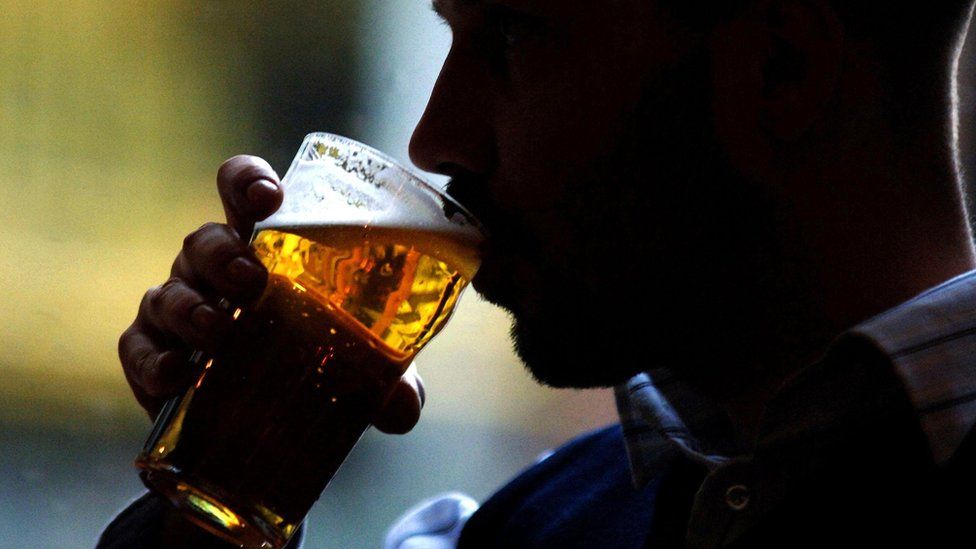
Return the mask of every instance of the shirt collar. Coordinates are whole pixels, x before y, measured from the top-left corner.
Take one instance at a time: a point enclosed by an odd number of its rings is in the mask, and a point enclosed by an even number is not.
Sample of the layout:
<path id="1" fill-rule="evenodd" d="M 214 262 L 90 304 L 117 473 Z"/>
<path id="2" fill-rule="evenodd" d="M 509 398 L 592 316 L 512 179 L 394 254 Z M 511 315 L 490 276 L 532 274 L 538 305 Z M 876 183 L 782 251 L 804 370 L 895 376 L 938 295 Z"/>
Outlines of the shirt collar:
<path id="1" fill-rule="evenodd" d="M 691 389 L 667 368 L 658 368 L 636 375 L 624 384 L 615 387 L 615 396 L 624 436 L 633 480 L 636 486 L 644 486 L 678 453 L 712 470 L 725 462 L 729 456 L 738 453 L 730 441 L 735 440 L 725 415 L 709 399 Z"/>
<path id="2" fill-rule="evenodd" d="M 932 457 L 937 464 L 944 465 L 953 455 L 976 422 L 976 303 L 976 271 L 970 271 L 931 289 L 910 300 L 863 323 L 851 330 L 852 334 L 870 341 L 889 357 L 897 374 L 904 385 L 927 438 Z"/>
<path id="3" fill-rule="evenodd" d="M 976 271 L 971 271 L 946 282 L 849 330 L 840 339 L 866 341 L 880 351 L 890 362 L 912 403 L 928 441 L 933 460 L 940 465 L 947 462 L 976 423 L 976 366 L 972 357 L 976 356 Z M 657 368 L 637 375 L 614 389 L 634 484 L 640 488 L 658 474 L 675 456 L 680 454 L 712 470 L 746 450 L 736 446 L 731 426 L 726 415 L 706 397 L 694 391 L 667 368 Z M 797 426 L 785 426 L 787 430 L 812 421 L 808 418 L 797 418 Z"/>

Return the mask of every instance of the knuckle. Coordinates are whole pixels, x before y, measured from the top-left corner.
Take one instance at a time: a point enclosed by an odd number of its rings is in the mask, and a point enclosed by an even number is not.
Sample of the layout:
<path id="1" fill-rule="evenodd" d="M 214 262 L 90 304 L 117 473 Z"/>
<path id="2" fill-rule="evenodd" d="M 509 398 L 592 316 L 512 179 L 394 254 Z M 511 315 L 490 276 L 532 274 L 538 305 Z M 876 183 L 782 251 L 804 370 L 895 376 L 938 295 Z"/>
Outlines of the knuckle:
<path id="1" fill-rule="evenodd" d="M 138 330 L 134 326 L 130 325 L 127 329 L 123 331 L 119 338 L 117 348 L 117 352 L 120 360 L 124 365 L 128 362 L 128 358 L 133 338 Z"/>
<path id="2" fill-rule="evenodd" d="M 176 283 L 174 278 L 170 278 L 161 285 L 157 286 L 150 299 L 150 304 L 153 309 L 163 309 L 172 296 Z"/>
<path id="3" fill-rule="evenodd" d="M 155 366 L 155 354 L 147 350 L 137 354 L 137 355 L 133 357 L 132 362 L 134 368 L 144 376 L 151 376 Z"/>
<path id="4" fill-rule="evenodd" d="M 199 245 L 207 236 L 212 234 L 220 228 L 221 224 L 214 222 L 207 222 L 202 225 L 196 230 L 186 236 L 183 241 L 183 249 L 188 251 L 193 249 Z"/>
<path id="5" fill-rule="evenodd" d="M 183 306 L 186 299 L 184 288 L 186 287 L 182 280 L 176 277 L 172 277 L 161 285 L 151 288 L 147 294 L 149 310 L 157 314 L 164 311 L 171 310 L 178 310 Z"/>
<path id="6" fill-rule="evenodd" d="M 241 254 L 247 245 L 234 233 L 233 234 L 228 232 L 212 242 L 212 248 L 209 252 L 212 258 L 218 262 L 226 262 Z"/>
<path id="7" fill-rule="evenodd" d="M 142 305 L 139 310 L 146 312 L 157 308 L 161 305 L 163 298 L 163 285 L 159 285 L 151 287 L 147 290 L 143 297 Z"/>
<path id="8" fill-rule="evenodd" d="M 158 360 L 159 354 L 147 352 L 141 353 L 134 363 L 134 374 L 139 383 L 140 387 L 150 396 L 158 396 L 159 391 L 158 384 L 159 371 L 158 366 Z"/>
<path id="9" fill-rule="evenodd" d="M 189 315 L 191 311 L 201 300 L 195 292 L 180 281 L 174 283 L 173 288 L 170 292 L 169 305 L 171 311 L 181 318 Z"/>
<path id="10" fill-rule="evenodd" d="M 138 386 L 144 389 L 151 384 L 154 375 L 156 359 L 158 355 L 153 349 L 146 347 L 132 349 L 128 348 L 124 349 L 120 357 L 126 377 L 130 384 Z"/>
<path id="11" fill-rule="evenodd" d="M 170 276 L 181 277 L 189 277 L 192 271 L 188 263 L 187 253 L 181 251 L 177 256 L 171 267 Z"/>
<path id="12" fill-rule="evenodd" d="M 187 237 L 184 241 L 184 253 L 185 259 L 198 266 L 201 262 L 225 261 L 229 260 L 234 256 L 240 254 L 246 245 L 237 233 L 228 225 L 216 223 L 208 223 Z"/>

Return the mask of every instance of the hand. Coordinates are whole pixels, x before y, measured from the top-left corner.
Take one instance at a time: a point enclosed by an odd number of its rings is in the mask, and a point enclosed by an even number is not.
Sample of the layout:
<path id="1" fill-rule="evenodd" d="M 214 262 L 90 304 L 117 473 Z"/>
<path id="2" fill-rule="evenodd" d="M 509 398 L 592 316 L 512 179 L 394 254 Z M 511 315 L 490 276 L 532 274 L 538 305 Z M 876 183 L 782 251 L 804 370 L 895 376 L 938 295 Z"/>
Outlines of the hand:
<path id="1" fill-rule="evenodd" d="M 246 303 L 259 297 L 267 281 L 267 272 L 251 251 L 245 239 L 251 235 L 255 222 L 265 219 L 281 206 L 283 194 L 278 176 L 266 161 L 252 156 L 236 156 L 226 161 L 218 170 L 217 184 L 227 220 L 227 224 L 207 223 L 186 237 L 167 281 L 148 290 L 143 298 L 135 321 L 122 335 L 119 342 L 119 355 L 126 378 L 139 404 L 154 418 L 166 400 L 185 391 L 197 373 L 189 361 L 193 349 L 212 353 L 227 336 L 231 328 L 231 317 L 216 304 L 223 297 L 238 303 Z M 406 433 L 417 423 L 424 400 L 424 388 L 415 368 L 411 365 L 372 424 L 386 433 Z"/>

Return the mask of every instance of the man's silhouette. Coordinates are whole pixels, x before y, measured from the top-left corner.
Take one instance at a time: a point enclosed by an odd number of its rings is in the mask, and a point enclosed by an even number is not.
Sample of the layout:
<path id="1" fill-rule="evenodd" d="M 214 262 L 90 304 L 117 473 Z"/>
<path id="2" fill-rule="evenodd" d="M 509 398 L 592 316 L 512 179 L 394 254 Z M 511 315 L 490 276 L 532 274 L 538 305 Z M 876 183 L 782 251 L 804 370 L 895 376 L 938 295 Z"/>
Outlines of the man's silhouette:
<path id="1" fill-rule="evenodd" d="M 411 144 L 411 158 L 423 169 L 451 176 L 450 192 L 479 216 L 492 234 L 474 288 L 512 313 L 514 346 L 538 381 L 560 387 L 616 386 L 622 426 L 575 441 L 512 482 L 476 511 L 459 536 L 461 547 L 783 546 L 912 543 L 941 546 L 966 534 L 967 498 L 974 488 L 971 428 L 976 421 L 976 278 L 974 256 L 960 189 L 954 88 L 958 56 L 973 8 L 968 0 L 894 3 L 869 0 L 747 0 L 732 2 L 621 0 L 607 2 L 436 0 L 433 5 L 454 31 L 454 43 Z M 216 342 L 227 321 L 213 304 L 220 295 L 253 296 L 265 280 L 240 237 L 281 202 L 277 175 L 261 160 L 237 156 L 222 167 L 218 177 L 229 225 L 207 225 L 189 238 L 167 283 L 148 292 L 136 321 L 119 341 L 122 362 L 137 399 L 151 412 L 187 384 L 186 349 Z M 189 531 L 150 496 L 117 520 L 103 538 L 146 542 Z M 411 373 L 376 422 L 388 432 L 408 431 L 419 414 L 418 379 Z M 400 531 L 390 544 L 453 543 L 461 522 L 448 535 L 434 528 Z"/>

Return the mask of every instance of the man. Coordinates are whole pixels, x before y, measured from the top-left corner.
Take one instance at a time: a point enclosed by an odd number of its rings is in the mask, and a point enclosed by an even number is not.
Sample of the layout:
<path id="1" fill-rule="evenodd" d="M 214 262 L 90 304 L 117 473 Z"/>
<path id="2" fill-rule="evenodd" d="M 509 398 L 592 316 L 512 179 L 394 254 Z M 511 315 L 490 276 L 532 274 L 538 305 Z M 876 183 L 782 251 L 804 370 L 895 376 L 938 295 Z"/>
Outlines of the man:
<path id="1" fill-rule="evenodd" d="M 421 168 L 451 176 L 450 189 L 493 233 L 473 285 L 484 297 L 512 311 L 514 346 L 538 381 L 559 387 L 616 386 L 623 426 L 574 441 L 503 488 L 468 520 L 458 542 L 461 547 L 738 547 L 963 543 L 973 504 L 976 407 L 975 274 L 974 255 L 957 174 L 955 72 L 973 6 L 966 0 L 932 3 L 826 0 L 740 0 L 719 5 L 675 0 L 616 0 L 609 2 L 435 0 L 434 7 L 453 29 L 454 43 L 411 144 L 411 157 Z M 235 157 L 217 175 L 229 225 L 208 225 L 188 237 L 167 283 L 148 292 L 135 322 L 120 340 L 120 356 L 134 393 L 150 414 L 187 383 L 187 348 L 212 348 L 229 322 L 213 304 L 218 297 L 254 298 L 266 277 L 238 236 L 276 208 L 281 198 L 277 176 L 258 158 Z M 150 545 L 163 536 L 198 535 L 148 497 L 118 518 L 102 541 L 127 539 Z M 409 374 L 376 422 L 381 429 L 402 433 L 416 422 L 422 401 L 419 379 Z M 389 543 L 405 547 L 454 542 L 423 508 L 393 531 Z M 449 498 L 447 517 L 462 517 Z"/>

